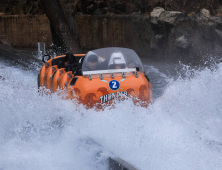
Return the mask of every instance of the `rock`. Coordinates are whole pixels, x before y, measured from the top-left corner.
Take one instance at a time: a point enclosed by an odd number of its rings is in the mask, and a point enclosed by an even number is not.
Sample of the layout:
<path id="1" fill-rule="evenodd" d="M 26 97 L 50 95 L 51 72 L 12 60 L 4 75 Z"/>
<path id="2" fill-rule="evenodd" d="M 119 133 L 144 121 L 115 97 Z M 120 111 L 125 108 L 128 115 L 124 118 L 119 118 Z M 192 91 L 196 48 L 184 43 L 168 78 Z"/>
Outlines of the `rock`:
<path id="1" fill-rule="evenodd" d="M 191 42 L 183 35 L 181 36 L 176 39 L 175 40 L 175 46 L 179 47 L 180 48 L 185 49 L 191 46 Z"/>
<path id="2" fill-rule="evenodd" d="M 196 21 L 200 23 L 201 24 L 207 24 L 211 16 L 209 10 L 205 9 L 203 9 L 199 12 L 201 13 L 196 14 Z"/>
<path id="3" fill-rule="evenodd" d="M 220 17 L 210 17 L 210 21 L 212 21 L 216 23 L 217 24 L 222 24 L 222 18 Z"/>
<path id="4" fill-rule="evenodd" d="M 164 9 L 160 7 L 155 7 L 157 8 L 154 8 L 152 12 L 150 14 L 150 22 L 153 24 L 158 24 L 157 19 L 163 11 L 166 11 Z"/>
<path id="5" fill-rule="evenodd" d="M 210 19 L 207 23 L 207 26 L 212 27 L 216 27 L 217 23 L 211 20 Z"/>
<path id="6" fill-rule="evenodd" d="M 209 18 L 211 17 L 209 10 L 205 9 L 202 9 L 200 12 L 200 17 L 204 17 Z"/>
<path id="7" fill-rule="evenodd" d="M 178 17 L 182 17 L 181 18 L 185 16 L 185 14 L 181 12 L 175 11 L 165 11 L 161 12 L 161 13 L 157 21 L 163 24 L 163 23 L 167 23 L 171 25 L 176 25 L 176 21 Z"/>
<path id="8" fill-rule="evenodd" d="M 186 15 L 190 17 L 195 17 L 196 13 L 197 12 L 192 12 Z"/>
<path id="9" fill-rule="evenodd" d="M 216 15 L 214 16 L 221 17 L 222 15 L 222 7 L 221 5 Z"/>

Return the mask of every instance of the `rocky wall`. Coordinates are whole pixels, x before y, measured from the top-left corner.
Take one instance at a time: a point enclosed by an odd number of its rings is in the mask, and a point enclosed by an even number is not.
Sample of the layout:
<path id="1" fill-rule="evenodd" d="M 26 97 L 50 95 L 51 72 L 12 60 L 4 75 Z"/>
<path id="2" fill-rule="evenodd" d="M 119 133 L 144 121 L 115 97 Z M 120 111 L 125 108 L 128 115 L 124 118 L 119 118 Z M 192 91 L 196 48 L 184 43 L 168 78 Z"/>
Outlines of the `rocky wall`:
<path id="1" fill-rule="evenodd" d="M 52 38 L 50 28 L 50 24 L 48 18 L 44 15 L 0 15 L 0 35 L 4 35 L 8 40 L 13 47 L 32 47 L 37 48 L 37 42 L 45 42 L 48 47 L 52 42 Z"/>
<path id="2" fill-rule="evenodd" d="M 82 48 L 97 48 L 113 46 L 132 48 L 141 56 L 153 59 L 173 60 L 174 61 L 178 60 L 190 63 L 195 63 L 206 60 L 203 57 L 217 57 L 221 58 L 222 50 L 222 17 L 217 17 L 211 16 L 209 11 L 205 9 L 201 10 L 197 15 L 189 16 L 184 13 L 176 11 L 166 11 L 162 8 L 155 8 L 150 15 L 105 15 L 101 16 L 89 15 L 76 15 L 77 27 L 80 43 Z"/>

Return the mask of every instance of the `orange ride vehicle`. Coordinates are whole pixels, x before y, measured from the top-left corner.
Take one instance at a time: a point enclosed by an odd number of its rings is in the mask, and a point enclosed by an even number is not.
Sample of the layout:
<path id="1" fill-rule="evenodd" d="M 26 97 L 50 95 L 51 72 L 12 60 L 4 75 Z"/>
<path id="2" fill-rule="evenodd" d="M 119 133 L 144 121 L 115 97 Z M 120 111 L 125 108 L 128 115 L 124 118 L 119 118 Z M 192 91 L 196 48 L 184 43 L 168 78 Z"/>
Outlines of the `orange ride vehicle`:
<path id="1" fill-rule="evenodd" d="M 71 56 L 75 58 L 82 57 L 79 62 L 68 65 L 70 66 L 64 65 L 61 68 L 60 63 L 64 62 L 65 55 L 55 57 L 46 61 L 42 67 L 38 76 L 38 88 L 50 94 L 56 92 L 64 95 L 64 98 L 68 99 L 72 99 L 76 102 L 83 105 L 87 108 L 92 108 L 94 107 L 100 109 L 119 101 L 127 99 L 128 97 L 132 98 L 134 104 L 138 104 L 146 108 L 152 101 L 152 88 L 149 79 L 146 75 L 141 61 L 135 51 L 131 49 L 115 47 L 110 47 L 108 48 L 103 48 L 90 51 L 86 54 L 75 54 Z"/>

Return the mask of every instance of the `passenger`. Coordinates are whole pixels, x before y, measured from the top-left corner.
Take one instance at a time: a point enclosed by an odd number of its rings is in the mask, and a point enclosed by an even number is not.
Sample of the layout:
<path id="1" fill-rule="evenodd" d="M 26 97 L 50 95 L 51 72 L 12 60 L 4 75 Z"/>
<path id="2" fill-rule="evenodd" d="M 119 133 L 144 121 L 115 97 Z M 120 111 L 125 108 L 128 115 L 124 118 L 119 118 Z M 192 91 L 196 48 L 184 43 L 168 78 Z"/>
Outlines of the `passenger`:
<path id="1" fill-rule="evenodd" d="M 73 54 L 68 54 L 70 53 L 66 54 L 66 55 L 63 60 L 62 62 L 61 60 L 59 64 L 58 65 L 59 70 L 61 68 L 66 68 L 70 67 L 70 64 L 77 63 L 76 59 Z"/>
<path id="2" fill-rule="evenodd" d="M 90 70 L 95 70 L 98 65 L 98 59 L 97 55 L 92 54 L 92 55 L 89 56 L 87 60 L 87 64 Z"/>
<path id="3" fill-rule="evenodd" d="M 108 66 L 109 69 L 125 69 L 126 67 L 126 62 L 124 57 L 122 53 L 120 52 L 115 52 L 117 53 L 113 53 L 110 58 Z"/>
<path id="4" fill-rule="evenodd" d="M 69 59 L 69 63 L 66 65 L 66 69 L 65 69 L 67 73 L 67 71 L 71 71 L 75 70 L 80 67 L 82 66 L 77 62 L 77 61 L 75 57 L 74 58 L 73 54 L 68 54 Z"/>
<path id="5" fill-rule="evenodd" d="M 136 64 L 132 61 L 131 60 L 128 64 L 128 68 L 136 68 Z"/>
<path id="6" fill-rule="evenodd" d="M 89 54 L 83 59 L 85 60 L 87 60 L 83 62 L 83 66 L 82 66 L 84 71 L 88 71 L 97 70 L 98 66 L 98 56 L 93 52 L 89 52 Z"/>
<path id="7" fill-rule="evenodd" d="M 69 62 L 69 64 L 78 63 L 74 55 L 69 53 L 70 54 L 65 55 L 68 56 Z"/>

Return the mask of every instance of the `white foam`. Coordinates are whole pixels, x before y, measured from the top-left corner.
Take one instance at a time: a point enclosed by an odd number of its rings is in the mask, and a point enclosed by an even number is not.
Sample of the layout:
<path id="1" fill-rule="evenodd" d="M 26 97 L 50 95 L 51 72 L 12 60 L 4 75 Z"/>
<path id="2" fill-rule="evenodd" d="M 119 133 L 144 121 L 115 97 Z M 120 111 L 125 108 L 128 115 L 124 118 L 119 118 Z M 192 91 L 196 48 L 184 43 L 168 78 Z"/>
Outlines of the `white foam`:
<path id="1" fill-rule="evenodd" d="M 40 96 L 37 92 L 36 73 L 24 71 L 20 69 L 3 66 L 0 69 L 0 97 L 0 153 L 5 156 L 0 156 L 0 169 L 64 169 L 107 169 L 106 158 L 111 154 L 108 152 L 99 152 L 102 150 L 112 151 L 115 155 L 119 156 L 140 169 L 177 170 L 197 169 L 205 170 L 209 169 L 218 170 L 222 168 L 222 125 L 222 102 L 221 98 L 222 94 L 222 65 L 218 65 L 218 69 L 214 71 L 206 69 L 194 73 L 191 78 L 179 79 L 168 85 L 163 95 L 157 99 L 149 108 L 143 108 L 133 105 L 130 100 L 117 104 L 115 109 L 106 108 L 104 112 L 97 112 L 93 110 L 88 110 L 69 101 L 61 99 L 57 95 L 47 96 Z M 96 145 L 87 138 L 91 138 L 104 146 Z"/>

